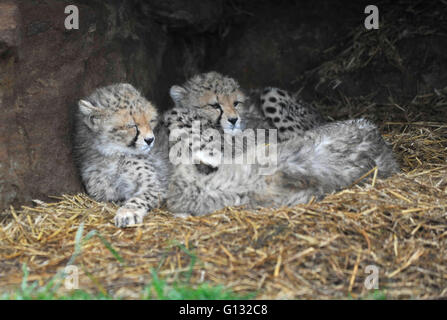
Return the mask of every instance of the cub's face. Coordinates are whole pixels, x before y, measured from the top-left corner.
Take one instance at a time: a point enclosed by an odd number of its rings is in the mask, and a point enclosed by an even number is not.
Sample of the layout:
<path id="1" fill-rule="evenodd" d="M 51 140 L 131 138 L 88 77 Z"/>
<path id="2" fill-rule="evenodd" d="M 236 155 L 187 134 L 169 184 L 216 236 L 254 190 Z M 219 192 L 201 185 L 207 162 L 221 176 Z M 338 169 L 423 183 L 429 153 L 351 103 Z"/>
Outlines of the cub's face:
<path id="1" fill-rule="evenodd" d="M 173 86 L 170 90 L 171 97 L 177 106 L 192 109 L 201 118 L 209 121 L 218 127 L 221 127 L 225 133 L 235 134 L 241 130 L 241 119 L 240 115 L 245 101 L 245 95 L 238 89 L 228 93 L 217 93 L 212 90 L 204 90 L 200 92 L 192 92 L 186 88 L 179 86 Z"/>
<path id="2" fill-rule="evenodd" d="M 83 116 L 83 120 L 95 136 L 95 143 L 97 148 L 104 154 L 111 155 L 118 153 L 137 154 L 145 154 L 149 152 L 155 143 L 155 137 L 153 131 L 157 124 L 157 113 L 155 108 L 145 98 L 140 98 L 140 101 L 132 103 L 132 108 L 119 106 L 118 104 L 118 108 L 98 108 L 88 101 L 82 99 L 79 103 L 79 109 Z"/>

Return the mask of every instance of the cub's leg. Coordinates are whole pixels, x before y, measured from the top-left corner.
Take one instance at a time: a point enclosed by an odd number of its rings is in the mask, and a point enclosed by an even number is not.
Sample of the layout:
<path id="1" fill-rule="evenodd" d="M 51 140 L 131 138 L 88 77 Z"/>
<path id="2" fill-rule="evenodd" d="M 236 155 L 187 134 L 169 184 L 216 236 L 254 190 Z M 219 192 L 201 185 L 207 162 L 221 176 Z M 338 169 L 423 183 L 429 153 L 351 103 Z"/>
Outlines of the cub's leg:
<path id="1" fill-rule="evenodd" d="M 118 209 L 115 218 L 115 225 L 122 228 L 131 226 L 137 224 L 141 224 L 145 215 L 151 210 L 159 206 L 162 196 L 158 179 L 156 173 L 150 165 L 142 160 L 127 160 L 124 166 L 122 175 L 119 180 L 118 187 L 123 195 L 127 194 L 130 196 L 125 198 L 124 204 Z"/>

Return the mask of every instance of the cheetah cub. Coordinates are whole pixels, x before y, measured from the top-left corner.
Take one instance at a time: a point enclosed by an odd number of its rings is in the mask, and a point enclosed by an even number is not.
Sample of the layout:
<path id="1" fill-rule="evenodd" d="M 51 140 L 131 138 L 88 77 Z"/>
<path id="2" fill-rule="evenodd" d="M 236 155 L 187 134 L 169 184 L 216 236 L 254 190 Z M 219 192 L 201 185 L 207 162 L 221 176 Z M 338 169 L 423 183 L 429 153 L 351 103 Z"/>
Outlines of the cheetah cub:
<path id="1" fill-rule="evenodd" d="M 98 201 L 112 201 L 122 205 L 118 210 L 114 219 L 116 227 L 126 227 L 141 223 L 148 211 L 159 206 L 161 201 L 165 198 L 170 169 L 168 160 L 165 151 L 155 143 L 154 130 L 157 124 L 157 111 L 154 106 L 141 95 L 132 85 L 121 83 L 98 89 L 90 96 L 79 101 L 77 110 L 74 137 L 74 152 L 82 180 L 88 194 Z"/>
<path id="2" fill-rule="evenodd" d="M 236 136 L 242 132 L 243 126 L 243 113 L 246 97 L 235 80 L 216 72 L 209 72 L 194 76 L 182 85 L 173 85 L 170 90 L 170 95 L 175 105 L 173 109 L 167 111 L 164 116 L 165 125 L 171 134 L 170 139 L 174 137 L 194 137 L 187 147 L 192 154 L 194 165 L 190 170 L 197 170 L 202 173 L 208 173 L 219 164 L 222 151 L 220 147 L 224 134 L 228 137 Z"/>
<path id="3" fill-rule="evenodd" d="M 266 147 L 259 144 L 248 145 L 248 149 L 234 156 L 231 163 L 222 162 L 206 174 L 192 170 L 190 166 L 183 164 L 175 166 L 167 200 L 168 209 L 183 216 L 208 214 L 228 206 L 246 205 L 248 208 L 292 206 L 308 202 L 313 197 L 320 200 L 326 195 L 348 187 L 373 168 L 377 166 L 379 178 L 386 178 L 400 170 L 390 148 L 383 139 L 375 125 L 364 119 L 358 119 L 331 123 L 304 132 L 303 137 L 270 144 Z M 247 163 L 245 159 L 249 153 L 259 155 L 259 151 L 273 154 L 273 158 L 269 158 L 268 166 L 261 162 Z"/>
<path id="4" fill-rule="evenodd" d="M 307 202 L 313 197 L 320 199 L 329 193 L 348 187 L 364 174 L 376 166 L 380 177 L 387 177 L 400 170 L 393 156 L 391 148 L 386 144 L 375 125 L 364 119 L 343 121 L 325 124 L 319 113 L 282 90 L 269 88 L 259 97 L 261 104 L 251 103 L 242 93 L 234 80 L 213 72 L 194 77 L 181 87 L 175 85 L 170 91 L 176 107 L 166 113 L 165 120 L 170 132 L 170 141 L 174 143 L 169 153 L 175 156 L 179 150 L 186 150 L 192 154 L 192 162 L 180 162 L 174 164 L 167 200 L 168 210 L 181 216 L 207 214 L 227 206 L 247 205 L 250 209 L 262 206 L 290 206 Z M 226 120 L 235 109 L 239 120 L 244 123 L 244 115 L 255 115 L 259 122 L 252 122 L 254 128 L 265 128 L 270 124 L 278 135 L 278 141 L 267 139 L 260 142 L 247 135 L 245 130 L 239 132 L 229 131 Z M 251 155 L 261 155 L 269 153 L 268 161 L 257 161 L 250 163 L 246 160 Z M 226 163 L 223 150 L 232 150 L 230 161 Z M 233 139 L 245 138 L 246 144 L 235 144 Z M 200 126 L 194 126 L 194 121 L 200 121 Z M 173 132 L 180 140 L 172 139 Z M 227 130 L 232 136 L 223 135 Z"/>
<path id="5" fill-rule="evenodd" d="M 214 71 L 196 75 L 181 85 L 175 85 L 170 88 L 170 95 L 175 105 L 173 109 L 166 111 L 164 118 L 165 124 L 171 133 L 176 132 L 176 136 L 193 137 L 189 147 L 195 161 L 197 161 L 195 169 L 203 173 L 213 172 L 220 162 L 224 144 L 234 144 L 236 137 L 243 135 L 245 129 L 274 129 L 279 141 L 283 141 L 296 137 L 302 136 L 305 131 L 326 123 L 318 111 L 310 105 L 290 95 L 285 90 L 269 87 L 263 90 L 253 89 L 247 93 L 242 90 L 236 80 Z M 242 154 L 246 149 L 246 145 L 255 143 L 244 135 L 243 146 L 237 145 L 234 154 Z M 194 127 L 193 122 L 199 123 L 199 127 Z M 214 133 L 209 131 L 209 129 L 215 129 Z"/>
<path id="6" fill-rule="evenodd" d="M 260 106 L 264 116 L 271 126 L 278 130 L 278 139 L 282 141 L 298 137 L 303 135 L 305 131 L 315 128 L 322 125 L 326 122 L 323 117 L 316 108 L 295 96 L 290 95 L 287 91 L 272 87 L 265 88 L 260 97 Z"/>
<path id="7" fill-rule="evenodd" d="M 178 114 L 185 115 L 206 122 L 207 125 L 220 129 L 229 134 L 234 135 L 241 131 L 241 118 L 240 114 L 246 99 L 244 93 L 240 90 L 239 85 L 234 79 L 224 76 L 216 72 L 210 72 L 196 75 L 181 86 L 177 85 L 172 86 L 170 90 L 170 95 L 176 107 L 166 114 L 166 120 L 170 123 L 178 118 Z"/>

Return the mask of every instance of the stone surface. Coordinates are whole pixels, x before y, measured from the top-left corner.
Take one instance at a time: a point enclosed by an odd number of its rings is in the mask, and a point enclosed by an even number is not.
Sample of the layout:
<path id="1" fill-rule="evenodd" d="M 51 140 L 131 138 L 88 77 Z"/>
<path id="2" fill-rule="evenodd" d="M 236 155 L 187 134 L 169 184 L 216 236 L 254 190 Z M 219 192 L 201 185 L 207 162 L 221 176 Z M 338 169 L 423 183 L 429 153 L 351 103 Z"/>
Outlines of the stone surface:
<path id="1" fill-rule="evenodd" d="M 253 2 L 238 1 L 237 6 L 239 14 L 234 17 L 235 22 L 220 47 L 216 46 L 215 50 L 220 52 L 219 59 L 214 62 L 212 67 L 238 78 L 243 86 L 251 88 L 266 86 L 277 86 L 292 90 L 298 89 L 302 84 L 295 82 L 303 72 L 313 69 L 323 62 L 327 57 L 324 50 L 336 44 L 339 38 L 358 23 L 346 18 L 361 10 L 361 5 L 346 4 L 342 6 L 336 2 L 315 0 L 313 1 L 284 1 L 273 4 L 269 1 Z"/>
<path id="2" fill-rule="evenodd" d="M 18 48 L 20 43 L 20 18 L 19 9 L 16 3 L 11 1 L 0 3 L 0 55 L 3 55 L 7 50 L 11 49 Z"/>
<path id="3" fill-rule="evenodd" d="M 404 103 L 410 102 L 418 92 L 430 91 L 434 88 L 444 88 L 447 84 L 446 34 L 447 22 L 440 3 L 431 3 L 432 8 L 423 10 L 422 5 L 417 12 L 408 9 L 409 3 L 405 1 L 384 1 L 380 2 L 381 26 L 379 31 L 366 31 L 363 26 L 365 1 L 346 2 L 318 0 L 284 1 L 277 2 L 265 1 L 249 2 L 241 0 L 234 0 L 237 13 L 227 35 L 215 41 L 210 51 L 215 58 L 210 60 L 207 69 L 216 69 L 237 78 L 243 87 L 250 88 L 269 86 L 278 86 L 295 92 L 299 90 L 309 100 L 325 97 L 332 98 L 342 95 L 349 97 L 373 96 L 375 103 L 387 103 L 390 94 Z M 342 71 L 330 76 L 322 73 L 320 67 L 326 63 L 331 67 L 339 67 L 330 64 L 353 43 L 354 32 L 358 36 L 362 31 L 367 33 L 358 38 L 354 49 L 363 54 L 362 58 L 344 56 L 343 58 L 361 64 L 368 60 L 367 54 L 374 54 L 370 64 L 352 70 Z"/>
<path id="4" fill-rule="evenodd" d="M 79 98 L 89 94 L 97 87 L 123 81 L 134 83 L 151 99 L 160 102 L 168 90 L 167 78 L 161 70 L 177 51 L 170 49 L 171 44 L 166 34 L 159 25 L 146 23 L 144 29 L 130 21 L 133 13 L 128 1 L 21 1 L 0 2 L 0 77 L 0 208 L 28 202 L 32 199 L 48 200 L 48 196 L 64 193 L 74 193 L 82 190 L 71 156 L 71 115 Z M 80 9 L 80 29 L 67 31 L 64 26 L 64 6 L 75 3 Z M 173 65 L 170 70 L 175 74 Z"/>
<path id="5" fill-rule="evenodd" d="M 224 0 L 190 0 L 186 1 L 172 0 L 149 0 L 149 1 L 140 1 L 140 7 L 143 15 L 145 15 L 145 19 L 152 18 L 172 29 L 181 29 L 182 34 L 187 28 L 189 32 L 199 33 L 214 30 L 222 19 L 224 11 Z"/>

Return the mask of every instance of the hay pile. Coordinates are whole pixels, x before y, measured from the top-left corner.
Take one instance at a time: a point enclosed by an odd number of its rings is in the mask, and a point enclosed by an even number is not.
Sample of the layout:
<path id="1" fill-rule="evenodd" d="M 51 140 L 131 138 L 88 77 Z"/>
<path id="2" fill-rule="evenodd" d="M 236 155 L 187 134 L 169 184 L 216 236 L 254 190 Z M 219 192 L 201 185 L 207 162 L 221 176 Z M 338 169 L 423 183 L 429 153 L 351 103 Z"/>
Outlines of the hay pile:
<path id="1" fill-rule="evenodd" d="M 159 210 L 146 218 L 143 226 L 122 230 L 113 227 L 114 205 L 95 202 L 85 195 L 63 196 L 55 203 L 41 203 L 34 207 L 24 207 L 19 211 L 11 210 L 3 214 L 3 221 L 0 225 L 0 287 L 4 289 L 19 285 L 22 279 L 22 263 L 26 262 L 30 271 L 29 280 L 38 280 L 42 285 L 68 262 L 74 252 L 75 236 L 80 224 L 84 224 L 84 235 L 96 229 L 123 259 L 122 264 L 100 238 L 94 237 L 85 242 L 74 263 L 81 268 L 80 289 L 129 298 L 139 298 L 143 286 L 151 281 L 150 268 L 158 268 L 160 277 L 173 281 L 180 278 L 190 268 L 191 252 L 197 259 L 192 272 L 191 283 L 209 282 L 213 284 L 224 284 L 238 293 L 257 292 L 257 298 L 267 299 L 320 298 L 366 298 L 372 293 L 364 287 L 366 265 L 376 265 L 379 269 L 379 288 L 390 299 L 415 298 L 447 298 L 447 125 L 443 123 L 384 123 L 385 137 L 391 142 L 403 166 L 404 172 L 386 180 L 373 179 L 371 174 L 366 185 L 353 187 L 327 197 L 321 202 L 274 210 L 262 208 L 257 212 L 236 208 L 227 208 L 207 217 L 182 219 L 173 218 L 167 211 Z"/>

